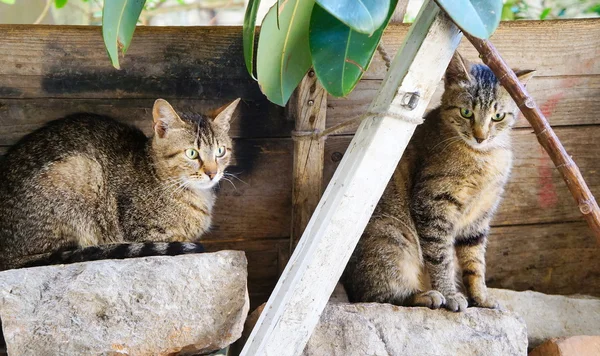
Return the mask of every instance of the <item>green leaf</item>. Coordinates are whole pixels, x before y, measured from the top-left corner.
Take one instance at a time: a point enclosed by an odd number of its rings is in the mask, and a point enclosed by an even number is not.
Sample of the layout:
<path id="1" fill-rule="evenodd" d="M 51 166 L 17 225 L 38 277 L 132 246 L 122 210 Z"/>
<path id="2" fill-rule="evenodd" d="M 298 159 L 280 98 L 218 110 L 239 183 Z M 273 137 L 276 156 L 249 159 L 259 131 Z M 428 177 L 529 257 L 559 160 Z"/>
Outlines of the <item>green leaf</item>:
<path id="1" fill-rule="evenodd" d="M 129 46 L 140 14 L 145 4 L 145 0 L 112 0 L 104 2 L 102 21 L 102 29 L 105 45 L 112 63 L 115 68 L 120 69 L 119 60 L 119 52 L 125 54 Z"/>
<path id="2" fill-rule="evenodd" d="M 382 26 L 387 17 L 390 6 L 390 0 L 316 0 L 317 4 L 343 23 L 353 29 L 354 31 L 371 35 Z"/>
<path id="3" fill-rule="evenodd" d="M 462 30 L 474 36 L 482 39 L 486 39 L 490 37 L 496 29 L 500 21 L 503 5 L 502 0 L 435 0 Z"/>
<path id="4" fill-rule="evenodd" d="M 253 64 L 254 60 L 255 36 L 255 28 L 257 13 L 260 4 L 260 0 L 249 0 L 244 19 L 243 28 L 243 45 L 244 55 L 246 67 L 249 73 L 255 80 Z"/>
<path id="5" fill-rule="evenodd" d="M 318 5 L 314 7 L 312 15 L 309 40 L 313 65 L 316 74 L 323 86 L 330 94 L 340 97 L 348 95 L 354 88 L 368 67 L 385 28 L 394 11 L 398 0 L 392 0 L 384 23 L 370 36 L 354 31 L 334 17 Z"/>
<path id="6" fill-rule="evenodd" d="M 540 20 L 544 20 L 550 13 L 552 10 L 552 8 L 545 8 L 540 15 Z"/>
<path id="7" fill-rule="evenodd" d="M 270 101 L 281 106 L 285 105 L 296 87 L 311 66 L 311 61 L 308 37 L 308 29 L 310 17 L 314 4 L 314 0 L 288 0 L 279 5 L 279 29 L 277 25 L 277 3 L 270 8 L 261 26 L 257 54 L 257 75 L 260 88 Z"/>
<path id="8" fill-rule="evenodd" d="M 14 5 L 15 4 L 15 0 L 0 0 L 0 2 L 10 5 Z"/>
<path id="9" fill-rule="evenodd" d="M 55 0 L 55 7 L 58 9 L 62 8 L 67 4 L 68 0 Z"/>
<path id="10" fill-rule="evenodd" d="M 513 10 L 514 4 L 515 3 L 511 1 L 504 3 L 502 10 L 501 20 L 505 21 L 514 20 L 515 20 L 515 13 Z"/>

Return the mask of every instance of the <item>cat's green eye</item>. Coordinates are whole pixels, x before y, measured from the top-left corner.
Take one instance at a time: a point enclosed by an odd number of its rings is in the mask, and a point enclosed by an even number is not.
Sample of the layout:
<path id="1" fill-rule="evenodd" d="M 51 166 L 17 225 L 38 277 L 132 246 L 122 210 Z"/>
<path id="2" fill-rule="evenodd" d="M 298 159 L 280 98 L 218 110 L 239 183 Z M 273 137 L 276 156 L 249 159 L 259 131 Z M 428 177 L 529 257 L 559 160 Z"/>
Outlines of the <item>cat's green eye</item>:
<path id="1" fill-rule="evenodd" d="M 460 110 L 461 116 L 463 116 L 465 118 L 469 118 L 473 117 L 473 112 L 469 109 L 465 108 L 461 108 Z"/>
<path id="2" fill-rule="evenodd" d="M 216 156 L 218 157 L 222 157 L 224 156 L 226 152 L 226 148 L 224 146 L 217 148 Z"/>
<path id="3" fill-rule="evenodd" d="M 492 120 L 497 122 L 502 121 L 505 117 L 505 113 L 496 113 L 492 119 Z"/>
<path id="4" fill-rule="evenodd" d="M 192 159 L 197 159 L 199 155 L 198 151 L 190 148 L 185 151 L 187 158 Z"/>

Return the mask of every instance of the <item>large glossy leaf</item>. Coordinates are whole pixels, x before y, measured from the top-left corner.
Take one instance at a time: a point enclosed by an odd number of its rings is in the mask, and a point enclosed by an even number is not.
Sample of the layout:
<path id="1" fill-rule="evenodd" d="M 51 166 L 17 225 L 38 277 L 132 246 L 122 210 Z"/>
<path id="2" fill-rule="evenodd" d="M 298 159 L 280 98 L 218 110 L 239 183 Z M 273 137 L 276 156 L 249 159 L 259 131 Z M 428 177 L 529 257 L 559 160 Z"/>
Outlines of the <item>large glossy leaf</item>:
<path id="1" fill-rule="evenodd" d="M 316 0 L 317 4 L 339 20 L 357 32 L 363 33 L 371 35 L 381 26 L 386 19 L 388 12 L 390 0 Z"/>
<path id="2" fill-rule="evenodd" d="M 314 7 L 311 19 L 310 35 L 309 40 L 313 65 L 318 78 L 326 90 L 331 94 L 339 97 L 348 95 L 354 88 L 368 67 L 385 28 L 397 4 L 397 0 L 392 0 L 384 23 L 370 36 L 354 31 L 344 24 L 336 19 L 324 9 L 317 5 Z"/>
<path id="3" fill-rule="evenodd" d="M 103 12 L 102 27 L 104 42 L 110 58 L 114 67 L 120 70 L 119 59 L 119 52 L 125 54 L 130 44 L 136 25 L 137 21 L 145 3 L 145 0 L 109 0 L 104 2 Z"/>
<path id="4" fill-rule="evenodd" d="M 308 31 L 310 16 L 314 4 L 314 0 L 287 0 L 279 5 L 279 29 L 277 25 L 277 4 L 270 8 L 261 26 L 257 54 L 257 75 L 260 88 L 270 101 L 284 107 L 292 93 L 311 65 L 310 51 L 308 41 Z"/>
<path id="5" fill-rule="evenodd" d="M 254 57 L 255 39 L 255 35 L 256 29 L 255 29 L 257 13 L 260 5 L 260 0 L 249 0 L 246 10 L 244 19 L 243 28 L 243 43 L 244 55 L 246 67 L 250 75 L 256 80 L 256 78 L 254 75 Z"/>
<path id="6" fill-rule="evenodd" d="M 462 30 L 476 37 L 483 39 L 489 38 L 497 28 L 501 17 L 503 4 L 503 0 L 435 0 Z"/>

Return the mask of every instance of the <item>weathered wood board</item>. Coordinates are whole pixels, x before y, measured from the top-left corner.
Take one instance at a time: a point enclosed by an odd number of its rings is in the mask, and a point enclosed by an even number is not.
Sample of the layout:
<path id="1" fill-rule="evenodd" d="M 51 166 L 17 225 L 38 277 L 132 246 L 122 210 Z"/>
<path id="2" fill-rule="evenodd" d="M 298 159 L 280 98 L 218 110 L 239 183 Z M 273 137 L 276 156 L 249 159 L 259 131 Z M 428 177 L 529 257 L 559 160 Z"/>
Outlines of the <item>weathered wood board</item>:
<path id="1" fill-rule="evenodd" d="M 585 125 L 600 124 L 600 115 L 596 115 L 600 110 L 600 75 L 580 75 L 575 76 L 534 77 L 527 86 L 529 92 L 553 126 Z M 359 113 L 364 112 L 373 98 L 382 81 L 378 80 L 364 80 L 359 83 L 354 91 L 346 98 L 330 98 L 328 102 L 327 125 L 332 126 L 354 117 Z M 443 91 L 443 83 L 440 84 L 429 108 L 438 107 Z M 531 127 L 520 113 L 516 127 Z M 341 134 L 352 133 L 356 130 L 357 125 L 345 129 Z"/>
<path id="2" fill-rule="evenodd" d="M 515 154 L 514 167 L 504 198 L 492 223 L 497 226 L 546 223 L 554 223 L 580 220 L 581 216 L 574 201 L 557 170 L 550 159 L 539 145 L 529 129 L 516 129 L 513 133 L 513 142 Z M 600 134 L 600 126 L 586 126 L 585 128 L 571 127 L 560 127 L 555 130 L 568 152 L 573 156 L 590 188 L 596 195 L 600 194 L 600 141 L 596 139 Z M 328 139 L 325 155 L 326 160 L 324 178 L 326 183 L 330 178 L 340 157 L 350 141 L 350 137 L 344 136 L 339 136 Z"/>
<path id="3" fill-rule="evenodd" d="M 545 224 L 524 225 L 497 227 L 492 228 L 486 257 L 487 267 L 487 280 L 489 286 L 519 290 L 534 290 L 552 294 L 579 294 L 600 296 L 600 251 L 591 232 L 585 221 Z"/>
<path id="4" fill-rule="evenodd" d="M 100 28 L 0 25 L 0 100 L 0 154 L 25 134 L 54 119 L 70 113 L 87 111 L 112 116 L 150 132 L 152 102 L 159 97 L 167 98 L 177 109 L 205 112 L 237 97 L 243 98 L 241 115 L 233 122 L 231 132 L 236 139 L 236 161 L 231 169 L 243 182 L 233 180 L 236 188 L 223 181 L 217 205 L 214 230 L 205 238 L 208 249 L 237 248 L 247 251 L 250 263 L 250 291 L 253 303 L 265 301 L 288 257 L 291 213 L 293 143 L 290 138 L 295 123 L 285 118 L 283 109 L 268 103 L 245 71 L 242 54 L 241 27 L 138 28 L 119 72 L 112 68 L 104 50 Z M 488 256 L 488 274 L 491 285 L 519 289 L 533 288 L 539 291 L 566 294 L 579 292 L 600 295 L 599 249 L 588 243 L 587 237 L 593 241 L 558 173 L 537 143 L 525 120 L 520 120 L 515 135 L 516 162 L 512 178 L 493 229 Z M 548 117 L 569 152 L 578 164 L 592 191 L 600 195 L 600 143 L 594 139 L 600 135 L 600 19 L 561 21 L 526 21 L 502 23 L 492 40 L 508 63 L 516 67 L 537 69 L 536 77 L 529 83 L 529 89 Z M 327 98 L 327 126 L 333 125 L 361 113 L 371 100 L 384 75 L 384 64 L 376 53 L 374 61 L 364 79 L 348 98 Z M 344 135 L 328 138 L 325 147 L 325 183 L 329 180 L 350 139 Z M 395 52 L 408 30 L 408 25 L 393 25 L 385 32 L 384 43 L 390 53 Z M 463 41 L 459 50 L 469 59 L 476 60 L 476 51 Z"/>

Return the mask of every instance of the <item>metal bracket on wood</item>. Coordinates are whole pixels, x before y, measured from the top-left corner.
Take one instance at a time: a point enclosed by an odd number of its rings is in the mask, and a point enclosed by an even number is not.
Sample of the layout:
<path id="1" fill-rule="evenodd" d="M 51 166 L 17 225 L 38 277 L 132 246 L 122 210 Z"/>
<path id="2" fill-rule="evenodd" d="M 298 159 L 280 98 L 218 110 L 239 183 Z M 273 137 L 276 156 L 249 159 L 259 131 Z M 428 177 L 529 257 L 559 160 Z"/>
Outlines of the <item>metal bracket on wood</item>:
<path id="1" fill-rule="evenodd" d="M 368 112 L 377 113 L 363 120 L 308 224 L 299 243 L 290 259 L 241 353 L 245 356 L 293 356 L 301 354 L 367 223 L 408 143 L 461 39 L 460 31 L 432 0 L 427 0 L 398 52 L 379 91 Z M 418 93 L 418 100 L 405 100 L 404 93 Z"/>

